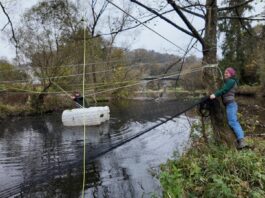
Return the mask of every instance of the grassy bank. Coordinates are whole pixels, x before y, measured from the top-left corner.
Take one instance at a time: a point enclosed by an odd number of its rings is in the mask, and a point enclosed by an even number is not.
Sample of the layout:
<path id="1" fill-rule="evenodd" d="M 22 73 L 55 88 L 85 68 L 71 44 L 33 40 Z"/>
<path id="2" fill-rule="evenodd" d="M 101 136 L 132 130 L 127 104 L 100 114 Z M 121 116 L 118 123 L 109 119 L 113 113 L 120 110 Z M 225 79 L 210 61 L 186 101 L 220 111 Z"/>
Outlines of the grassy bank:
<path id="1" fill-rule="evenodd" d="M 0 120 L 4 120 L 10 117 L 19 116 L 37 115 L 45 113 L 50 112 L 62 111 L 66 109 L 76 108 L 76 106 L 74 102 L 68 96 L 64 95 L 49 95 L 45 97 L 42 105 L 36 105 L 36 95 L 30 95 L 26 93 L 18 93 L 14 92 L 16 93 L 5 93 L 7 94 L 1 96 L 0 99 Z M 109 98 L 105 97 L 96 98 L 98 103 L 105 102 L 109 101 Z"/>
<path id="2" fill-rule="evenodd" d="M 239 151 L 223 146 L 211 144 L 207 146 L 204 144 L 197 144 L 178 160 L 170 160 L 165 164 L 161 165 L 162 172 L 160 176 L 160 181 L 164 191 L 163 197 L 173 198 L 174 197 L 253 197 L 260 198 L 265 196 L 265 139 L 253 139 L 248 142 L 255 147 L 252 149 L 247 149 Z"/>
<path id="3" fill-rule="evenodd" d="M 74 106 L 70 99 L 67 99 L 63 96 L 47 96 L 44 101 L 43 105 L 42 105 L 38 108 L 34 108 L 33 101 L 34 103 L 34 98 L 26 96 L 25 94 L 15 94 L 17 95 L 13 95 L 3 98 L 0 102 L 0 120 L 4 120 L 8 118 L 9 117 L 17 116 L 21 116 L 36 115 L 48 112 L 58 111 L 62 110 L 66 108 L 69 108 Z"/>
<path id="4" fill-rule="evenodd" d="M 170 160 L 165 164 L 161 165 L 160 181 L 164 191 L 164 197 L 172 198 L 181 197 L 252 197 L 261 198 L 265 197 L 265 139 L 256 137 L 254 135 L 265 134 L 264 122 L 265 120 L 265 112 L 264 103 L 262 98 L 242 97 L 238 98 L 239 110 L 239 120 L 247 136 L 246 140 L 252 148 L 250 149 L 238 150 L 229 148 L 224 145 L 219 145 L 212 143 L 206 144 L 201 141 L 197 133 L 193 134 L 194 141 L 193 145 L 188 152 L 178 159 Z M 193 126 L 199 133 L 201 129 L 201 124 L 198 123 Z M 213 134 L 211 128 L 207 128 L 209 134 Z"/>
<path id="5" fill-rule="evenodd" d="M 264 134 L 265 130 L 264 126 L 265 116 L 265 111 L 263 99 L 258 100 L 257 98 L 244 97 L 238 98 L 239 108 L 239 120 L 247 135 L 246 139 L 251 148 L 238 151 L 238 150 L 229 148 L 224 145 L 217 145 L 213 143 L 205 144 L 199 139 L 195 139 L 193 145 L 188 152 L 178 159 L 170 160 L 165 164 L 161 165 L 160 182 L 164 190 L 163 197 L 171 198 L 184 197 L 246 197 L 261 198 L 265 197 L 265 139 L 255 137 L 255 135 Z M 197 131 L 200 132 L 200 124 L 197 124 Z M 199 138 L 198 135 L 194 137 Z"/>

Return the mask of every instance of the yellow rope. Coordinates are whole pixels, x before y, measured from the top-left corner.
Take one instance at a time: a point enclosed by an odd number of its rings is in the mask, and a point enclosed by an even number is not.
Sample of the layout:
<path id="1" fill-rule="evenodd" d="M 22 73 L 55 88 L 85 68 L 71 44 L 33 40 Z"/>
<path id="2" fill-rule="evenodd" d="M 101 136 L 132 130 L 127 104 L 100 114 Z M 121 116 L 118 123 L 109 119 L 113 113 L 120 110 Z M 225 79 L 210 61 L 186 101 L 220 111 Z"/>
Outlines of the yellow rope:
<path id="1" fill-rule="evenodd" d="M 84 198 L 84 192 L 86 177 L 85 178 L 86 172 L 86 145 L 85 147 L 86 143 L 86 131 L 85 118 L 85 114 L 83 118 L 84 124 L 84 135 L 83 139 L 84 137 L 83 143 L 84 141 L 83 146 L 83 179 L 82 194 L 82 198 Z M 85 57 L 86 51 L 86 28 L 85 21 L 83 18 L 84 24 L 84 56 L 83 54 L 84 58 L 83 73 L 83 108 L 85 108 L 84 103 L 85 105 L 85 69 L 86 55 Z"/>

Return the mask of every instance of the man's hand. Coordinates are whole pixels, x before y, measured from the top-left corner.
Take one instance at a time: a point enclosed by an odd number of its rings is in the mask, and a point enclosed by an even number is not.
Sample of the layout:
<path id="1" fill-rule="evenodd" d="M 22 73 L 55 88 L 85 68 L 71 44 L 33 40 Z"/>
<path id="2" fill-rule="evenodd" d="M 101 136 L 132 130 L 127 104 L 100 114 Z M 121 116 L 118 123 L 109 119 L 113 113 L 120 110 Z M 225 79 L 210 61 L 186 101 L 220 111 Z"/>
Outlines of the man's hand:
<path id="1" fill-rule="evenodd" d="M 215 99 L 216 98 L 215 94 L 211 94 L 210 97 L 210 99 Z"/>

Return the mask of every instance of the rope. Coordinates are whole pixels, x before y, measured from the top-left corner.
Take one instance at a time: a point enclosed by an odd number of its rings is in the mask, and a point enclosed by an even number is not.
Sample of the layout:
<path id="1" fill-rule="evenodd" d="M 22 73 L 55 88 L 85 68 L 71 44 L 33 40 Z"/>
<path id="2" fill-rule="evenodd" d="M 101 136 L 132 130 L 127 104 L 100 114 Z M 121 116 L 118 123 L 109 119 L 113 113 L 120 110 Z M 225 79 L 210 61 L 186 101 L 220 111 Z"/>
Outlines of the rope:
<path id="1" fill-rule="evenodd" d="M 172 116 L 151 127 L 136 134 L 130 137 L 129 137 L 122 141 L 118 143 L 112 147 L 106 150 L 99 153 L 95 156 L 90 158 L 92 160 L 94 160 L 99 157 L 121 146 L 146 133 L 152 130 L 169 121 L 182 114 L 198 105 L 202 103 L 204 103 L 209 100 L 209 97 L 207 96 L 205 96 L 192 105 L 183 110 Z"/>
<path id="2" fill-rule="evenodd" d="M 84 192 L 86 177 L 85 178 L 86 172 L 86 140 L 86 127 L 85 122 L 86 116 L 83 116 L 83 124 L 84 126 L 83 131 L 84 129 L 83 136 L 84 134 L 83 141 L 83 177 L 82 194 L 82 198 L 84 198 Z M 83 69 L 83 104 L 85 104 L 85 79 L 86 59 L 86 26 L 85 21 L 86 20 L 82 19 L 84 23 L 84 47 L 83 62 L 84 60 Z"/>
<path id="3" fill-rule="evenodd" d="M 47 79 L 51 79 L 66 78 L 70 77 L 83 76 L 83 73 L 77 73 L 79 74 L 64 75 L 52 77 L 48 77 L 38 78 L 37 80 Z M 6 81 L 0 81 L 0 83 L 7 83 L 11 82 L 9 83 L 20 82 L 28 82 L 32 80 L 8 80 Z M 89 72 L 85 74 L 103 73 L 110 71 L 115 71 L 116 68 L 112 68 L 114 69 L 106 70 L 102 70 L 94 72 Z M 135 64 L 131 65 L 129 64 L 125 64 L 122 66 L 127 66 L 131 68 L 141 66 L 144 64 L 140 63 L 139 64 Z M 150 64 L 152 67 L 153 65 L 153 63 L 147 63 Z"/>
<path id="4" fill-rule="evenodd" d="M 219 66 L 217 65 L 219 64 L 209 64 L 202 67 L 205 68 L 216 68 L 219 72 L 222 79 L 224 81 L 223 73 L 222 72 Z"/>
<path id="5" fill-rule="evenodd" d="M 51 82 L 60 89 L 68 96 L 71 98 L 71 95 L 67 92 L 61 87 L 56 83 L 52 81 Z M 75 101 L 76 105 L 78 105 L 81 109 L 83 106 L 76 102 Z M 84 104 L 84 103 L 83 102 L 83 104 Z"/>
<path id="6" fill-rule="evenodd" d="M 201 70 L 202 70 L 201 66 L 200 68 L 196 68 L 189 71 L 183 72 L 172 73 L 166 76 L 163 74 L 155 76 L 153 77 L 157 79 L 149 80 L 149 82 L 160 80 L 164 78 L 166 78 L 176 76 L 180 76 L 185 75 L 191 73 L 197 72 Z M 118 87 L 105 90 L 98 92 L 95 93 L 97 94 L 107 92 L 115 90 L 120 89 L 137 85 L 142 84 L 142 82 L 137 82 L 136 80 L 141 80 L 143 79 L 138 79 L 131 81 L 126 81 L 111 83 L 114 84 L 120 84 L 128 82 L 136 82 L 138 83 L 135 83 L 123 86 Z M 60 92 L 43 92 L 33 91 L 25 89 L 23 89 L 12 87 L 12 89 L 20 90 L 26 92 L 39 94 L 37 93 L 51 93 L 53 94 L 58 93 L 62 93 Z M 61 90 L 69 96 L 70 96 L 65 90 L 56 83 L 54 81 L 50 81 L 55 85 Z M 100 86 L 96 86 L 96 88 L 99 88 L 104 86 L 108 86 L 111 84 L 107 84 Z M 88 89 L 85 91 L 90 91 L 93 89 Z M 86 95 L 86 96 L 90 96 L 91 95 Z M 90 94 L 92 95 L 94 94 Z"/>
<path id="7" fill-rule="evenodd" d="M 142 135 L 161 125 L 171 120 L 189 110 L 195 107 L 195 106 L 208 100 L 208 97 L 203 97 L 196 102 L 187 107 L 176 114 L 170 117 L 165 120 L 160 120 L 160 123 L 157 124 L 142 131 L 141 131 L 134 135 L 125 139 L 122 141 L 115 144 L 111 147 L 100 152 L 93 156 L 89 156 L 91 157 L 89 158 L 91 161 L 96 159 L 109 152 L 125 144 Z M 52 171 L 55 170 L 51 168 L 50 171 L 46 169 L 44 170 L 46 170 L 44 174 L 38 174 L 30 181 L 36 184 L 40 184 L 42 182 L 49 182 L 46 180 L 59 176 L 67 171 L 67 170 L 78 167 L 82 161 L 82 159 L 70 164 L 66 163 L 63 163 L 67 165 L 68 166 L 64 166 L 60 167 L 60 171 L 54 172 Z M 9 197 L 13 195 L 15 195 L 23 190 L 24 192 L 29 189 L 30 189 L 30 184 L 25 183 L 22 185 L 18 182 L 19 183 L 15 183 L 12 187 L 6 188 L 4 190 L 0 190 L 0 197 Z"/>
<path id="8" fill-rule="evenodd" d="M 123 60 L 114 60 L 112 61 L 100 61 L 86 64 L 86 66 L 89 66 L 101 64 L 107 63 L 105 64 L 112 63 L 122 63 L 125 61 Z M 36 66 L 34 67 L 41 67 L 43 69 L 47 69 L 55 67 L 57 68 L 60 67 L 74 67 L 83 66 L 83 64 L 71 64 L 67 65 L 53 65 L 48 67 Z M 19 69 L 21 68 L 17 68 L 15 69 L 4 69 L 0 70 L 0 72 L 4 72 L 17 71 L 22 71 L 26 69 L 29 69 L 27 68 L 22 69 L 24 68 Z"/>

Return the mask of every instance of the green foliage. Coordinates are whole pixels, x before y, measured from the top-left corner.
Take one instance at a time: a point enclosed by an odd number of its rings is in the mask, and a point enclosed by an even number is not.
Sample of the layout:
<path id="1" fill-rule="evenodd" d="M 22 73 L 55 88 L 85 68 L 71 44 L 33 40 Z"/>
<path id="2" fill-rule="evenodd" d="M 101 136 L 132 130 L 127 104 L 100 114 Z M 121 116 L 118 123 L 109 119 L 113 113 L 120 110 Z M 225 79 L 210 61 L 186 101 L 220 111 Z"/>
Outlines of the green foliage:
<path id="1" fill-rule="evenodd" d="M 4 104 L 0 103 L 0 119 L 4 119 L 8 117 L 9 116 L 13 116 L 24 115 L 29 114 L 33 112 L 32 108 L 28 107 L 29 106 L 19 105 L 12 105 Z"/>
<path id="2" fill-rule="evenodd" d="M 161 173 L 160 178 L 161 183 L 164 188 L 165 192 L 166 192 L 168 197 L 181 197 L 183 193 L 182 180 L 182 176 L 180 170 L 173 165 L 171 166 L 170 166 L 168 170 Z M 171 174 L 171 172 L 174 172 L 174 174 Z M 174 185 L 170 185 L 173 183 L 174 183 Z"/>
<path id="3" fill-rule="evenodd" d="M 229 149 L 225 146 L 209 145 L 210 146 L 201 145 L 196 148 L 193 148 L 178 160 L 171 160 L 161 166 L 162 172 L 160 176 L 160 180 L 164 191 L 164 197 L 265 197 L 265 157 L 262 149 L 238 151 Z M 261 144 L 265 144 L 264 140 Z"/>
<path id="4" fill-rule="evenodd" d="M 219 25 L 220 32 L 223 32 L 225 36 L 225 39 L 222 45 L 223 54 L 224 58 L 220 63 L 220 65 L 223 69 L 227 67 L 233 67 L 237 69 L 238 76 L 242 82 L 247 83 L 251 83 L 256 82 L 258 74 L 257 71 L 257 66 L 255 63 L 255 59 L 253 59 L 255 53 L 255 49 L 258 41 L 255 36 L 254 37 L 255 33 L 251 27 L 250 21 L 245 20 L 227 19 L 222 21 Z M 236 16 L 241 17 L 247 12 L 249 12 L 254 8 L 249 5 L 251 4 L 247 4 L 236 9 L 227 10 L 222 12 L 222 15 L 228 17 L 232 17 Z M 228 3 L 229 6 L 234 6 L 244 2 L 244 0 L 233 0 L 229 1 L 225 0 L 222 2 Z"/>
<path id="5" fill-rule="evenodd" d="M 129 84 L 128 80 L 127 83 L 125 80 L 126 78 L 126 71 L 124 66 L 122 65 L 120 65 L 115 68 L 114 73 L 112 77 L 112 83 L 114 84 L 116 83 L 125 81 L 124 83 L 122 83 L 117 86 L 110 88 L 111 89 L 115 89 L 112 93 L 112 97 L 117 99 L 118 98 L 125 98 L 129 96 L 130 94 L 130 89 L 126 88 L 125 89 L 122 87 L 130 85 Z M 134 88 L 136 87 L 134 86 L 133 86 Z"/>
<path id="6" fill-rule="evenodd" d="M 256 129 L 259 123 L 258 120 L 258 115 L 254 115 L 252 116 L 248 115 L 248 119 L 245 119 L 245 118 L 242 113 L 238 113 L 237 115 L 241 125 L 242 125 L 243 128 L 247 135 L 249 132 L 250 134 L 254 132 Z"/>
<path id="7" fill-rule="evenodd" d="M 43 111 L 47 112 L 48 111 L 54 111 L 64 109 L 68 107 L 74 106 L 73 105 L 73 103 L 71 99 L 65 98 L 65 96 L 48 96 L 47 98 L 46 96 L 43 106 Z"/>
<path id="8" fill-rule="evenodd" d="M 16 69 L 15 69 L 14 65 L 10 64 L 8 61 L 4 60 L 0 60 L 0 81 L 5 81 L 20 80 L 24 80 L 28 78 L 28 75 L 24 72 L 20 70 Z"/>
<path id="9" fill-rule="evenodd" d="M 259 34 L 259 43 L 258 41 L 256 51 L 256 55 L 255 57 L 257 61 L 256 60 L 259 69 L 258 70 L 260 79 L 259 77 L 259 79 L 263 88 L 263 94 L 265 95 L 265 61 L 264 50 L 265 52 L 265 39 L 264 41 L 265 35 L 265 25 L 258 25 L 255 27 L 255 31 L 258 36 Z"/>

